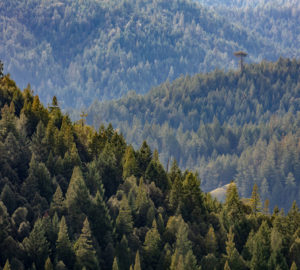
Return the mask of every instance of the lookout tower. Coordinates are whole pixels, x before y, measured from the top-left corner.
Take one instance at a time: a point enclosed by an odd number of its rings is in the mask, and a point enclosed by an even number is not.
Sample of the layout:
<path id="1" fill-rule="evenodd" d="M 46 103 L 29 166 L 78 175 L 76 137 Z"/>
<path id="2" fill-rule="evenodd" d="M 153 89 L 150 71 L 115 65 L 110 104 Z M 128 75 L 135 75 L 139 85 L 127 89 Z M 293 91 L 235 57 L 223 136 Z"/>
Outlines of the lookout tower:
<path id="1" fill-rule="evenodd" d="M 240 58 L 240 71 L 242 72 L 244 69 L 244 59 L 248 54 L 246 52 L 240 51 L 238 51 L 234 53 L 235 56 Z"/>

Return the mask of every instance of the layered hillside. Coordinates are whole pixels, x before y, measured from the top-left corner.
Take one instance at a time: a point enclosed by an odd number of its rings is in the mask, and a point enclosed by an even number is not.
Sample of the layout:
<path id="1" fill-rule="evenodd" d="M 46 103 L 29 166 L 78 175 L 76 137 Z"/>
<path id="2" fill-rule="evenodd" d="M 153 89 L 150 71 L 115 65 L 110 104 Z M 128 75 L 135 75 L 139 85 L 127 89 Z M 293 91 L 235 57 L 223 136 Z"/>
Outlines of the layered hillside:
<path id="1" fill-rule="evenodd" d="M 12 74 L 21 88 L 25 88 L 28 82 L 45 103 L 50 103 L 53 95 L 57 96 L 61 102 L 62 107 L 79 107 L 90 104 L 95 99 L 103 100 L 121 96 L 133 89 L 141 94 L 168 79 L 172 80 L 183 74 L 192 74 L 209 71 L 217 67 L 222 68 L 234 67 L 236 63 L 232 52 L 240 49 L 249 52 L 249 62 L 256 62 L 261 59 L 277 59 L 280 55 L 274 44 L 264 42 L 263 38 L 232 23 L 231 20 L 218 16 L 214 11 L 188 0 L 169 1 L 165 0 L 152 1 L 116 0 L 111 1 L 89 0 L 85 1 L 29 0 L 0 1 L 0 58 L 6 63 L 4 71 Z"/>
<path id="2" fill-rule="evenodd" d="M 271 199 L 273 207 L 276 203 L 282 207 L 288 207 L 292 200 L 299 200 L 300 171 L 299 124 L 300 116 L 298 112 L 300 108 L 300 62 L 295 60 L 279 59 L 276 63 L 266 62 L 246 66 L 244 72 L 234 71 L 225 72 L 218 70 L 208 74 L 201 74 L 191 77 L 182 77 L 171 83 L 167 82 L 153 89 L 147 94 L 143 96 L 131 92 L 125 97 L 119 100 L 101 103 L 93 103 L 88 112 L 88 121 L 97 127 L 102 123 L 111 123 L 123 133 L 128 142 L 136 147 L 141 144 L 144 139 L 154 148 L 158 149 L 163 162 L 166 166 L 172 158 L 176 159 L 181 168 L 191 168 L 198 171 L 202 181 L 202 189 L 208 191 L 227 184 L 232 180 L 236 181 L 242 196 L 249 197 L 254 183 L 258 184 L 264 199 Z"/>
<path id="3" fill-rule="evenodd" d="M 0 264 L 3 270 L 41 269 L 50 270 L 56 269 L 121 270 L 136 269 L 178 270 L 251 269 L 296 269 L 300 267 L 299 255 L 300 241 L 300 213 L 296 203 L 291 204 L 287 216 L 276 207 L 270 215 L 268 201 L 262 206 L 257 185 L 253 186 L 251 200 L 241 200 L 235 184 L 229 184 L 224 205 L 213 199 L 210 195 L 202 192 L 198 175 L 188 170 L 182 172 L 175 161 L 168 171 L 160 163 L 157 151 L 152 152 L 145 141 L 138 150 L 134 150 L 112 126 L 103 127 L 97 132 L 82 120 L 72 123 L 67 115 L 61 113 L 57 99 L 53 98 L 51 106 L 46 108 L 29 87 L 21 92 L 11 78 L 3 75 L 0 68 Z"/>

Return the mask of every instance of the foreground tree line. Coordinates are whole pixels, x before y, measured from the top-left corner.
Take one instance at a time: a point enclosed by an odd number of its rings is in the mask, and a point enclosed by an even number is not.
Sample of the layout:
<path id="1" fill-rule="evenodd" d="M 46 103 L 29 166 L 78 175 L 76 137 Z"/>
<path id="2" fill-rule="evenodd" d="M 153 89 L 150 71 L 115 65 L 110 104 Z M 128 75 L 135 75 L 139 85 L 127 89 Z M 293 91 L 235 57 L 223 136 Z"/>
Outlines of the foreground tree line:
<path id="1" fill-rule="evenodd" d="M 125 142 L 124 138 L 109 125 L 100 127 L 98 131 L 85 124 L 85 119 L 72 123 L 67 115 L 62 113 L 54 96 L 51 106 L 44 107 L 29 86 L 21 92 L 9 75 L 0 75 L 0 105 L 1 109 L 0 130 L 0 265 L 5 269 L 150 269 L 276 269 L 300 269 L 300 212 L 295 202 L 286 215 L 276 207 L 270 214 L 267 201 L 262 207 L 259 197 L 258 187 L 254 185 L 251 199 L 240 199 L 235 183 L 229 186 L 224 205 L 206 193 L 202 192 L 198 175 L 190 171 L 181 171 L 175 160 L 167 171 L 161 164 L 157 151 L 152 152 L 145 141 L 137 151 Z"/>

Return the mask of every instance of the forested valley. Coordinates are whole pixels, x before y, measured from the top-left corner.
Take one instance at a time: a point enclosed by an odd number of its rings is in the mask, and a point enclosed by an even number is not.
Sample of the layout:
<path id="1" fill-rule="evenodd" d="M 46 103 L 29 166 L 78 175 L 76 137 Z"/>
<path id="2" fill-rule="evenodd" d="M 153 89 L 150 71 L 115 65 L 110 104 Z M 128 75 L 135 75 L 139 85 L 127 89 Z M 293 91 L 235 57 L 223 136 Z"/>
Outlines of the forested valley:
<path id="1" fill-rule="evenodd" d="M 296 49 L 299 49 L 299 9 L 296 4 L 287 8 L 286 12 L 276 12 L 263 13 L 265 9 L 258 9 L 260 13 L 248 14 L 246 9 L 240 10 L 241 14 L 229 13 L 236 8 L 231 8 L 228 12 L 210 9 L 205 3 L 186 0 L 160 0 L 156 1 L 144 0 L 87 0 L 83 1 L 61 0 L 12 0 L 8 1 L 0 1 L 0 59 L 5 62 L 5 72 L 12 74 L 20 87 L 25 88 L 29 82 L 45 104 L 50 103 L 53 95 L 57 96 L 63 109 L 88 107 L 95 99 L 103 100 L 121 97 L 131 89 L 139 93 L 145 93 L 151 88 L 169 79 L 171 81 L 183 74 L 193 74 L 206 72 L 219 68 L 232 68 L 236 65 L 233 52 L 237 50 L 246 50 L 249 55 L 249 62 L 258 62 L 264 59 L 275 61 L 280 55 L 287 57 L 300 57 Z M 286 34 L 286 36 L 276 35 L 277 32 Z M 249 22 L 243 26 L 239 21 Z M 253 27 L 252 22 L 258 24 Z M 273 13 L 278 15 L 272 18 Z"/>
<path id="2" fill-rule="evenodd" d="M 235 182 L 230 184 L 223 204 L 212 198 L 210 194 L 201 191 L 199 175 L 189 170 L 181 170 L 175 160 L 167 170 L 160 161 L 159 154 L 144 142 L 136 150 L 110 125 L 100 127 L 98 131 L 86 124 L 84 118 L 73 123 L 67 115 L 61 112 L 57 98 L 53 97 L 52 103 L 46 108 L 28 86 L 22 92 L 10 77 L 0 72 L 0 105 L 1 109 L 0 130 L 0 264 L 5 270 L 34 269 L 135 269 L 190 269 L 283 269 L 300 269 L 300 213 L 296 202 L 292 203 L 286 213 L 277 207 L 270 209 L 267 199 L 264 203 L 259 194 L 259 187 L 254 183 L 250 199 L 240 198 Z M 275 65 L 271 64 L 265 70 L 270 73 L 270 68 L 283 76 L 289 76 L 291 87 L 295 83 L 298 65 L 296 61 L 283 60 Z M 297 151 L 294 144 L 287 143 L 296 139 L 292 125 L 295 116 L 290 114 L 282 127 L 286 131 L 279 144 L 284 149 Z M 260 139 L 262 145 L 269 147 L 266 140 L 270 131 L 276 137 L 279 129 L 275 122 L 264 131 L 265 136 Z M 229 129 L 213 123 L 204 128 L 217 128 L 222 132 Z M 263 124 L 261 129 L 252 127 L 250 134 L 257 134 L 265 128 Z M 174 84 L 187 83 L 191 80 L 182 78 Z M 237 74 L 231 73 L 232 79 L 240 80 Z M 206 77 L 206 82 L 214 83 L 214 79 Z M 288 75 L 282 73 L 284 69 L 290 70 Z M 218 76 L 214 73 L 206 76 Z M 218 73 L 221 78 L 226 75 Z M 276 94 L 278 89 L 272 89 Z"/>

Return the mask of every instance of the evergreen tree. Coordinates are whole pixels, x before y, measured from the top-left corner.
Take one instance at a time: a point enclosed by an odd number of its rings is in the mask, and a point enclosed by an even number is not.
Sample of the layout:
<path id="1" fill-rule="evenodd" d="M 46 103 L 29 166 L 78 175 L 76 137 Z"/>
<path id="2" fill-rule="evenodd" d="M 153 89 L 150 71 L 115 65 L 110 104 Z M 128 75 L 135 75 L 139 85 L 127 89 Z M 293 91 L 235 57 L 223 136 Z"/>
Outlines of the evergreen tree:
<path id="1" fill-rule="evenodd" d="M 1 109 L 0 129 L 0 140 L 4 142 L 10 132 L 11 134 L 15 136 L 17 135 L 16 124 L 16 118 L 14 114 L 14 111 L 11 110 L 7 104 L 5 104 Z"/>
<path id="2" fill-rule="evenodd" d="M 252 256 L 250 264 L 251 268 L 251 269 L 255 269 L 259 270 L 268 269 L 268 261 L 270 257 L 270 253 L 271 248 L 270 241 L 270 230 L 267 223 L 264 221 L 261 225 L 258 231 L 255 236 L 253 248 L 251 252 L 252 252 Z"/>
<path id="3" fill-rule="evenodd" d="M 105 197 L 109 198 L 111 196 L 116 193 L 118 187 L 121 182 L 122 176 L 122 169 L 123 168 L 119 167 L 121 164 L 118 165 L 115 154 L 114 155 L 113 148 L 108 144 L 106 144 L 98 159 L 97 160 L 97 168 L 99 169 L 102 182 L 104 186 L 105 192 Z"/>
<path id="4" fill-rule="evenodd" d="M 121 239 L 122 235 L 126 235 L 130 234 L 133 230 L 133 220 L 130 207 L 129 206 L 128 201 L 125 195 L 123 195 L 123 197 L 120 203 L 119 213 L 117 218 L 116 221 L 116 229 L 118 234 Z"/>
<path id="5" fill-rule="evenodd" d="M 66 204 L 70 220 L 73 225 L 73 227 L 77 233 L 80 229 L 78 223 L 83 222 L 85 215 L 89 212 L 90 208 L 90 196 L 87 188 L 84 181 L 82 173 L 79 167 L 75 167 L 73 171 L 72 175 L 66 194 Z"/>
<path id="6" fill-rule="evenodd" d="M 145 176 L 145 173 L 148 166 L 152 159 L 152 154 L 151 150 L 146 141 L 143 141 L 143 142 L 138 152 L 137 153 L 137 160 L 139 171 L 139 176 Z"/>
<path id="7" fill-rule="evenodd" d="M 288 270 L 288 266 L 285 258 L 282 251 L 284 247 L 283 246 L 283 239 L 281 235 L 278 231 L 276 227 L 273 227 L 271 233 L 271 238 L 270 236 L 271 244 L 271 255 L 269 259 L 269 267 L 270 269 L 274 269 L 277 267 L 278 267 L 283 270 Z"/>
<path id="8" fill-rule="evenodd" d="M 197 269 L 196 260 L 192 250 L 192 244 L 190 240 L 188 238 L 188 226 L 184 221 L 181 216 L 179 216 L 179 220 L 178 229 L 176 235 L 176 248 L 171 260 L 171 264 L 170 269 L 172 270 L 179 269 L 176 267 L 181 265 L 183 266 L 188 265 L 190 270 Z M 186 268 L 181 268 L 184 269 Z"/>
<path id="9" fill-rule="evenodd" d="M 230 269 L 229 264 L 227 260 L 226 261 L 224 266 L 224 270 L 231 270 L 231 267 Z"/>
<path id="10" fill-rule="evenodd" d="M 294 261 L 291 266 L 290 270 L 297 270 L 297 267 Z"/>
<path id="11" fill-rule="evenodd" d="M 143 257 L 145 261 L 145 264 L 150 266 L 151 265 L 155 269 L 158 262 L 161 250 L 161 238 L 159 233 L 157 229 L 157 225 L 155 219 L 153 221 L 152 228 L 147 232 L 144 243 L 144 250 L 145 254 Z"/>
<path id="12" fill-rule="evenodd" d="M 175 183 L 174 182 L 177 177 L 180 178 L 182 177 L 181 171 L 179 167 L 178 166 L 176 159 L 174 159 L 172 163 L 169 175 L 171 182 L 171 183 Z"/>
<path id="13" fill-rule="evenodd" d="M 200 215 L 205 213 L 205 211 L 203 203 L 203 198 L 202 193 L 200 187 L 200 181 L 197 176 L 190 172 L 188 172 L 184 180 L 182 185 L 183 189 L 183 200 L 182 213 L 184 218 L 188 220 L 193 220 L 193 219 L 198 221 L 200 217 Z"/>
<path id="14" fill-rule="evenodd" d="M 178 206 L 180 209 L 180 204 L 182 201 L 183 192 L 182 189 L 182 182 L 181 177 L 177 176 L 176 176 L 173 182 L 170 192 L 170 198 L 169 200 L 171 209 L 174 211 L 177 210 Z"/>
<path id="15" fill-rule="evenodd" d="M 115 257 L 113 262 L 112 269 L 113 270 L 119 270 L 118 261 L 116 257 Z"/>
<path id="16" fill-rule="evenodd" d="M 43 268 L 47 257 L 48 257 L 49 248 L 49 244 L 45 236 L 45 232 L 44 230 L 42 221 L 39 219 L 35 222 L 34 227 L 29 236 L 29 237 L 24 239 L 23 242 L 24 248 L 27 254 L 31 261 L 31 262 L 35 263 L 38 268 L 41 269 Z"/>
<path id="17" fill-rule="evenodd" d="M 157 187 L 159 187 L 163 192 L 169 189 L 170 185 L 168 177 L 161 163 L 159 162 L 158 155 L 157 151 L 156 151 L 153 156 L 153 158 L 149 164 L 146 170 L 145 175 L 145 179 L 151 181 L 149 182 L 153 181 Z"/>
<path id="18" fill-rule="evenodd" d="M 50 257 L 48 257 L 45 263 L 44 269 L 47 270 L 53 270 L 53 267 Z"/>
<path id="19" fill-rule="evenodd" d="M 256 183 L 255 183 L 253 187 L 253 189 L 250 202 L 251 207 L 253 215 L 257 215 L 257 213 L 261 211 L 261 204 L 260 197 L 258 191 L 258 187 Z"/>
<path id="20" fill-rule="evenodd" d="M 52 201 L 50 207 L 50 211 L 53 213 L 57 212 L 60 217 L 64 212 L 65 208 L 65 202 L 64 197 L 62 191 L 59 184 L 58 184 L 55 192 L 52 198 Z"/>
<path id="21" fill-rule="evenodd" d="M 290 260 L 294 262 L 296 264 L 297 268 L 300 268 L 300 259 L 298 253 L 299 255 L 300 249 L 300 237 L 298 236 L 293 236 L 294 240 L 291 245 L 289 249 L 289 256 Z"/>
<path id="22" fill-rule="evenodd" d="M 205 237 L 205 240 L 207 253 L 211 253 L 215 254 L 217 250 L 217 242 L 213 227 L 211 226 L 210 226 L 208 231 Z"/>
<path id="23" fill-rule="evenodd" d="M 95 198 L 93 198 L 91 206 L 89 212 L 89 218 L 91 226 L 91 228 L 95 237 L 102 248 L 105 248 L 108 243 L 112 241 L 113 233 L 113 227 L 111 218 L 106 204 L 102 197 L 104 194 L 97 191 Z"/>
<path id="24" fill-rule="evenodd" d="M 45 163 L 48 156 L 48 147 L 45 139 L 46 129 L 42 121 L 40 121 L 37 126 L 36 130 L 32 137 L 31 141 L 32 141 L 30 148 L 32 152 L 35 156 L 37 161 L 39 162 L 43 162 Z"/>
<path id="25" fill-rule="evenodd" d="M 91 270 L 99 269 L 99 267 L 95 249 L 93 245 L 92 235 L 89 224 L 88 219 L 86 218 L 83 225 L 82 231 L 79 237 L 74 246 L 74 248 L 76 256 L 76 266 L 75 264 L 76 269 L 82 269 L 83 267 L 87 267 L 85 268 Z"/>
<path id="26" fill-rule="evenodd" d="M 232 182 L 227 189 L 226 193 L 226 197 L 224 205 L 223 215 L 222 217 L 224 221 L 224 225 L 229 228 L 234 225 L 235 225 L 243 220 L 243 211 L 242 204 L 240 200 L 237 188 L 235 183 Z"/>
<path id="27" fill-rule="evenodd" d="M 133 270 L 141 270 L 141 266 L 140 259 L 139 251 L 137 251 L 136 254 L 135 258 L 135 262 Z"/>
<path id="28" fill-rule="evenodd" d="M 4 203 L 9 213 L 12 214 L 16 207 L 16 203 L 15 196 L 14 192 L 13 192 L 8 184 L 5 184 L 4 188 L 3 188 L 0 196 L 0 200 Z"/>
<path id="29" fill-rule="evenodd" d="M 104 196 L 104 187 L 101 178 L 99 170 L 97 167 L 97 164 L 95 160 L 87 164 L 88 171 L 87 172 L 85 176 L 87 188 L 88 188 L 91 195 L 95 196 L 97 192 L 98 191 L 99 191 L 101 196 Z"/>
<path id="30" fill-rule="evenodd" d="M 131 259 L 131 252 L 128 246 L 128 241 L 125 235 L 123 235 L 121 240 L 117 245 L 117 249 L 116 249 L 119 266 L 120 269 L 127 269 L 130 267 Z"/>
<path id="31" fill-rule="evenodd" d="M 66 270 L 67 269 L 65 265 L 62 261 L 60 261 L 56 264 L 56 268 L 54 269 L 59 270 Z"/>
<path id="32" fill-rule="evenodd" d="M 47 199 L 48 203 L 53 193 L 53 187 L 50 174 L 47 168 L 44 163 L 38 163 L 34 155 L 33 155 L 30 162 L 29 173 L 29 174 L 24 183 L 22 188 L 24 193 L 29 200 L 32 200 L 36 192 L 37 192 L 42 196 Z"/>
<path id="33" fill-rule="evenodd" d="M 72 268 L 74 264 L 74 258 L 75 260 L 74 252 L 72 248 L 72 245 L 68 235 L 68 230 L 65 218 L 66 217 L 62 216 L 59 226 L 58 239 L 57 237 L 56 246 L 56 253 L 57 261 L 62 261 L 68 268 L 72 269 Z"/>
<path id="34" fill-rule="evenodd" d="M 123 172 L 123 179 L 127 179 L 126 178 L 131 176 L 132 175 L 138 175 L 138 166 L 135 155 L 134 150 L 132 146 L 128 146 L 125 153 L 124 157 Z"/>
<path id="35" fill-rule="evenodd" d="M 5 264 L 3 270 L 11 270 L 11 267 L 8 259 L 7 259 Z"/>
<path id="36" fill-rule="evenodd" d="M 234 234 L 231 227 L 228 234 L 227 233 L 226 250 L 226 256 L 225 256 L 228 269 L 235 270 L 243 269 L 247 269 L 246 266 L 246 264 L 243 259 L 238 252 L 235 246 L 234 239 Z"/>

